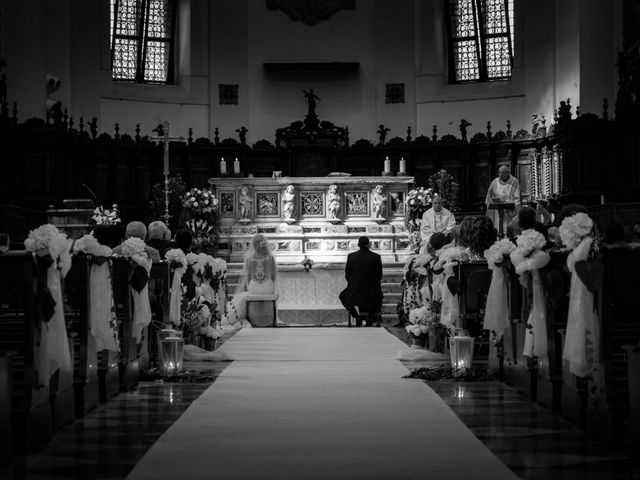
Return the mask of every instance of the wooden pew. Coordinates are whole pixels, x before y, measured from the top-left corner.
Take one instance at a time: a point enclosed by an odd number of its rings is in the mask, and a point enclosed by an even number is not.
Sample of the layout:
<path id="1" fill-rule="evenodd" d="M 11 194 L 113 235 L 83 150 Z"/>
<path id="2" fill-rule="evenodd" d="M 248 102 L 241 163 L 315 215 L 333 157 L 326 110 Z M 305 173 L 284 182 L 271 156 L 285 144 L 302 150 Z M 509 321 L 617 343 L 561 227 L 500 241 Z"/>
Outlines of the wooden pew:
<path id="1" fill-rule="evenodd" d="M 12 424 L 16 453 L 25 453 L 52 436 L 52 406 L 49 395 L 49 381 L 39 386 L 35 368 L 39 343 L 39 337 L 41 317 L 39 306 L 36 302 L 38 277 L 32 254 L 22 251 L 8 251 L 0 256 L 0 350 L 14 352 L 11 358 L 12 398 Z"/>
<path id="2" fill-rule="evenodd" d="M 636 459 L 640 458 L 640 344 L 624 346 L 627 353 L 629 400 L 630 409 L 627 432 L 627 442 L 631 455 Z"/>
<path id="3" fill-rule="evenodd" d="M 12 378 L 11 359 L 7 352 L 0 350 L 0 438 L 2 438 L 3 446 L 0 450 L 0 466 L 10 463 L 13 458 L 13 430 L 11 418 L 12 386 Z"/>
<path id="4" fill-rule="evenodd" d="M 624 345 L 637 345 L 640 339 L 640 304 L 637 299 L 640 288 L 640 249 L 621 248 L 601 249 L 601 256 L 604 267 L 604 275 L 602 281 L 602 294 L 600 324 L 600 364 L 594 378 L 594 394 L 589 397 L 589 412 L 588 425 L 591 432 L 605 439 L 615 447 L 622 447 L 625 436 L 625 424 L 630 415 L 628 365 Z"/>
<path id="5" fill-rule="evenodd" d="M 526 395 L 529 399 L 535 400 L 537 395 L 537 362 L 523 354 L 526 326 L 526 321 L 528 317 L 530 306 L 529 292 L 523 288 L 513 268 L 510 268 L 509 293 L 510 328 L 505 329 L 503 340 L 504 356 L 504 381 Z"/>
<path id="6" fill-rule="evenodd" d="M 132 333 L 133 323 L 133 301 L 130 294 L 128 281 L 130 264 L 127 259 L 115 257 L 113 261 L 113 276 L 114 300 L 116 307 L 116 313 L 120 322 L 120 353 L 119 358 L 120 384 L 121 390 L 129 391 L 137 385 L 141 368 L 147 368 L 150 364 L 150 350 L 155 344 L 155 338 L 151 341 L 150 336 L 155 337 L 155 331 L 153 326 L 143 329 L 141 344 L 137 343 Z M 153 281 L 160 280 L 161 284 L 159 291 L 162 297 L 157 301 L 163 308 L 151 310 L 156 319 L 167 320 L 168 315 L 169 289 L 169 270 L 167 262 L 161 262 L 153 265 L 149 277 L 150 300 L 154 289 Z"/>
<path id="7" fill-rule="evenodd" d="M 469 262 L 460 264 L 454 268 L 454 273 L 458 281 L 459 289 L 459 298 L 461 325 L 475 339 L 474 354 L 474 363 L 488 360 L 490 347 L 489 332 L 482 329 L 486 299 L 491 280 L 491 271 L 488 267 L 486 260 L 476 262 Z"/>
<path id="8" fill-rule="evenodd" d="M 569 294 L 571 276 L 566 265 L 567 252 L 549 251 L 550 259 L 549 264 L 539 271 L 547 302 L 546 307 L 547 355 L 543 358 L 538 358 L 537 383 L 536 387 L 537 401 L 548 408 L 554 413 L 560 413 L 562 405 L 561 399 L 563 392 L 563 370 L 562 351 L 564 334 L 566 327 L 569 303 L 568 292 Z M 566 385 L 565 394 L 568 402 L 572 403 L 580 398 L 579 391 Z M 566 413 L 569 417 L 577 411 L 571 406 Z M 570 397 L 575 394 L 579 394 L 575 400 Z"/>
<path id="9" fill-rule="evenodd" d="M 75 415 L 79 417 L 83 416 L 91 409 L 97 406 L 99 401 L 98 355 L 96 348 L 96 344 L 91 332 L 89 317 L 89 272 L 90 266 L 88 258 L 84 255 L 76 255 L 73 259 L 72 266 L 65 279 L 65 294 L 66 308 L 65 317 L 69 328 L 70 342 L 73 342 L 74 364 Z"/>

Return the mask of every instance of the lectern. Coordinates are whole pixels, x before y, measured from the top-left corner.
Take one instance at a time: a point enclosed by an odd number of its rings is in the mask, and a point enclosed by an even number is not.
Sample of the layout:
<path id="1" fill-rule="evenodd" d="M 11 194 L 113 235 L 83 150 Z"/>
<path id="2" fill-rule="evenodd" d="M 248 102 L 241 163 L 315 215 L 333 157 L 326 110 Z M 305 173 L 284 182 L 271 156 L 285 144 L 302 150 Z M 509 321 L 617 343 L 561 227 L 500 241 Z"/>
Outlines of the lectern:
<path id="1" fill-rule="evenodd" d="M 487 208 L 490 210 L 497 210 L 499 217 L 499 224 L 498 233 L 500 237 L 505 237 L 504 224 L 504 218 L 505 212 L 511 210 L 515 212 L 515 203 L 511 202 L 505 202 L 503 203 L 489 203 Z"/>

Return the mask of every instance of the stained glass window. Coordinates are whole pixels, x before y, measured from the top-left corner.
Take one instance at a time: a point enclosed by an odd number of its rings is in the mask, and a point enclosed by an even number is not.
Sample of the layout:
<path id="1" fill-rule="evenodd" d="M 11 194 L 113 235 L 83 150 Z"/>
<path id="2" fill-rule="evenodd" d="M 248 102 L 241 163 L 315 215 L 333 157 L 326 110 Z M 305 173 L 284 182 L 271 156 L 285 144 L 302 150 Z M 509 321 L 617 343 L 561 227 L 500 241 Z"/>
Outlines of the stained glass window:
<path id="1" fill-rule="evenodd" d="M 111 30 L 112 76 L 113 80 L 147 83 L 165 84 L 171 83 L 173 75 L 173 33 L 175 21 L 175 0 L 111 0 Z"/>
<path id="2" fill-rule="evenodd" d="M 448 9 L 449 31 L 450 79 L 452 83 L 478 82 L 510 79 L 512 74 L 514 37 L 513 32 L 513 22 L 514 0 L 446 0 Z"/>

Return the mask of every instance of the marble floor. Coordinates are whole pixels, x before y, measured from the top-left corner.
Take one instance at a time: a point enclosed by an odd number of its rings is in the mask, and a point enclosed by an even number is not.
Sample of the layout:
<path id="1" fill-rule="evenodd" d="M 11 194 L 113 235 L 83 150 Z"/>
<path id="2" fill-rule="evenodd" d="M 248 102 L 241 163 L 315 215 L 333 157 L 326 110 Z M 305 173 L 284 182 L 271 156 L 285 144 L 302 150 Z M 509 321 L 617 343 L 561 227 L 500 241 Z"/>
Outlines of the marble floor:
<path id="1" fill-rule="evenodd" d="M 640 468 L 622 454 L 613 452 L 564 420 L 528 400 L 510 387 L 496 381 L 460 382 L 442 380 L 428 383 L 482 442 L 522 479 L 567 480 L 640 480 Z M 30 455 L 17 457 L 11 465 L 0 470 L 0 479 L 122 479 L 167 428 L 174 423 L 185 409 L 209 387 L 210 383 L 174 383 L 142 382 L 134 391 L 120 395 L 59 431 L 52 440 Z M 188 367 L 215 379 L 229 363 L 191 363 Z M 400 330 L 389 327 L 390 331 L 400 338 L 404 337 Z M 408 369 L 419 366 L 414 363 L 408 364 Z M 425 464 L 425 475 L 430 470 Z M 417 382 L 423 380 L 406 379 Z"/>

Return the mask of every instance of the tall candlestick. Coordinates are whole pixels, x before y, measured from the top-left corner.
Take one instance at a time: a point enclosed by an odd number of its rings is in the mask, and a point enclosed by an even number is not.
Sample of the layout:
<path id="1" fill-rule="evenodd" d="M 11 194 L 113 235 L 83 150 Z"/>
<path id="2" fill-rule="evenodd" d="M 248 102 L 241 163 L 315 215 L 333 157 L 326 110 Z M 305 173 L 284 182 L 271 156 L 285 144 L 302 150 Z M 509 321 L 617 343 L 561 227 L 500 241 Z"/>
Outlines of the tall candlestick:
<path id="1" fill-rule="evenodd" d="M 223 157 L 222 157 L 220 161 L 220 173 L 222 174 L 226 174 L 227 170 L 226 166 L 226 162 Z"/>
<path id="2" fill-rule="evenodd" d="M 390 161 L 388 156 L 387 156 L 384 162 L 384 172 L 386 173 L 390 173 L 391 169 Z"/>
<path id="3" fill-rule="evenodd" d="M 239 174 L 240 172 L 240 163 L 238 159 L 239 158 L 235 158 L 233 166 L 234 170 L 234 174 Z"/>
<path id="4" fill-rule="evenodd" d="M 169 145 L 168 141 L 164 143 L 163 162 L 163 172 L 165 176 L 169 175 Z"/>
<path id="5" fill-rule="evenodd" d="M 605 196 L 603 195 L 600 196 L 601 204 L 602 205 L 606 204 L 605 203 Z"/>
<path id="6" fill-rule="evenodd" d="M 406 173 L 406 162 L 403 157 L 402 159 L 401 157 L 400 164 L 399 172 L 404 173 Z"/>

